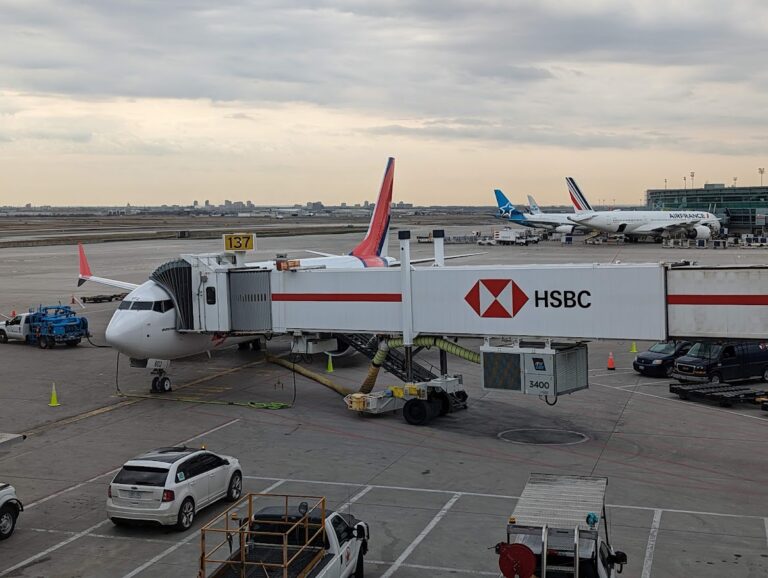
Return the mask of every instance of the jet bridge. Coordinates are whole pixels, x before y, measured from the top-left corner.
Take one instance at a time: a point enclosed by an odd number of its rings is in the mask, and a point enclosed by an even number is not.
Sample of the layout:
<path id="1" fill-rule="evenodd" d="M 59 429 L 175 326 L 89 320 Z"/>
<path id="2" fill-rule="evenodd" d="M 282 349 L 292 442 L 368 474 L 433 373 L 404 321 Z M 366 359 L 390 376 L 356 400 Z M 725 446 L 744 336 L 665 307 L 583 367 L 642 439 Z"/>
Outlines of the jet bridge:
<path id="1" fill-rule="evenodd" d="M 401 336 L 406 360 L 412 361 L 412 346 L 417 338 L 467 337 L 485 339 L 479 356 L 486 387 L 547 396 L 574 392 L 587 386 L 586 341 L 597 339 L 643 340 L 690 339 L 765 339 L 768 316 L 768 267 L 713 267 L 677 266 L 659 263 L 443 266 L 442 237 L 435 235 L 435 267 L 410 266 L 410 232 L 400 231 L 400 267 L 347 269 L 303 268 L 296 262 L 280 262 L 276 268 L 250 268 L 232 254 L 183 255 L 183 259 L 157 271 L 153 278 L 161 278 L 183 315 L 178 331 L 230 336 L 278 334 L 301 336 L 344 334 L 373 334 L 382 340 Z"/>

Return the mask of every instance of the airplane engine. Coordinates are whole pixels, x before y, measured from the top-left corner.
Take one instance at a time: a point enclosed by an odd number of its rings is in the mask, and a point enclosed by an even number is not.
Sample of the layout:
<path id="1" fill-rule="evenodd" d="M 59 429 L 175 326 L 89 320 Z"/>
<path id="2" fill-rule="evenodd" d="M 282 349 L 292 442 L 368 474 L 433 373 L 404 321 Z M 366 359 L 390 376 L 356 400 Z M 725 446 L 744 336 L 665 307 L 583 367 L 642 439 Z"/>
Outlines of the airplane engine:
<path id="1" fill-rule="evenodd" d="M 575 226 L 573 225 L 561 225 L 555 228 L 555 232 L 566 234 L 572 234 Z"/>
<path id="2" fill-rule="evenodd" d="M 712 235 L 712 231 L 708 226 L 704 225 L 697 225 L 692 229 L 687 232 L 688 239 L 710 239 Z"/>

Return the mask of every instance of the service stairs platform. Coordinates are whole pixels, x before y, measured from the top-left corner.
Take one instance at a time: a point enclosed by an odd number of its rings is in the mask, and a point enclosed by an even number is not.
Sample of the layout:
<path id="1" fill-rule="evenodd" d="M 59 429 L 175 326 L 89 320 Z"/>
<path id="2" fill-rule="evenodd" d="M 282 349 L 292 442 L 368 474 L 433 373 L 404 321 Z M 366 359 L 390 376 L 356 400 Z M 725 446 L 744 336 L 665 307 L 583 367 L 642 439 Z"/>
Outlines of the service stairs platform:
<path id="1" fill-rule="evenodd" d="M 707 383 L 685 384 L 674 383 L 669 385 L 669 392 L 677 395 L 684 400 L 705 401 L 715 403 L 725 407 L 731 406 L 737 403 L 758 403 L 760 399 L 768 397 L 768 389 L 742 384 L 714 383 Z"/>
<path id="2" fill-rule="evenodd" d="M 336 334 L 335 336 L 338 341 L 348 346 L 353 348 L 368 358 L 372 360 L 378 351 L 378 340 L 375 336 L 368 334 Z M 404 382 L 408 382 L 405 359 L 405 355 L 399 350 L 392 348 L 389 352 L 382 365 L 384 369 Z M 435 379 L 439 376 L 413 359 L 412 366 L 413 382 L 428 382 Z M 418 352 L 420 348 L 417 348 L 414 352 L 414 356 Z"/>

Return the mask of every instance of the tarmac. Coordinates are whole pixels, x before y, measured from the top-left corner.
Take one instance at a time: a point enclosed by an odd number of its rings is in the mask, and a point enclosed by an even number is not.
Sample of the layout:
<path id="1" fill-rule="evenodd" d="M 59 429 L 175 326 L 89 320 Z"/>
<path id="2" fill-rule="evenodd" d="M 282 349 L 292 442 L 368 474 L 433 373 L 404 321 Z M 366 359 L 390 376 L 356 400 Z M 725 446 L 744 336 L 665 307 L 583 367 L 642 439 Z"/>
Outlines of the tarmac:
<path id="1" fill-rule="evenodd" d="M 219 502 L 200 512 L 192 530 L 184 533 L 157 527 L 114 527 L 105 514 L 107 484 L 125 460 L 154 447 L 185 443 L 238 457 L 245 473 L 245 490 L 327 496 L 331 508 L 344 506 L 371 526 L 370 551 L 366 559 L 367 576 L 499 576 L 497 557 L 490 548 L 504 539 L 507 520 L 531 472 L 607 476 L 610 542 L 629 556 L 624 577 L 762 577 L 768 575 L 768 455 L 765 451 L 768 413 L 751 404 L 727 408 L 680 400 L 668 391 L 669 380 L 641 376 L 632 371 L 629 341 L 590 342 L 590 386 L 548 407 L 537 398 L 480 389 L 479 367 L 449 357 L 449 371 L 462 374 L 470 394 L 469 409 L 439 418 L 426 427 L 409 427 L 398 414 L 363 419 L 348 411 L 339 395 L 284 368 L 266 363 L 262 352 L 231 348 L 173 363 L 174 393 L 150 395 L 148 373 L 132 368 L 112 350 L 89 345 L 41 350 L 14 342 L 0 346 L 0 432 L 27 434 L 27 440 L 0 450 L 0 480 L 13 484 L 25 505 L 14 536 L 0 544 L 0 577 L 188 577 L 197 575 L 201 526 L 227 507 Z M 446 253 L 485 252 L 455 263 L 526 263 L 696 261 L 707 264 L 760 264 L 768 257 L 763 250 L 670 250 L 657 245 L 583 246 L 549 242 L 527 247 L 446 246 Z M 88 284 L 76 290 L 77 250 L 71 246 L 4 249 L 0 253 L 0 313 L 40 304 L 69 303 L 72 296 L 114 292 L 111 288 Z M 220 241 L 174 240 L 86 245 L 93 274 L 141 283 L 155 267 L 181 254 L 220 251 Z M 301 249 L 343 253 L 356 244 L 359 234 L 259 239 L 256 261 L 283 252 L 302 257 Z M 576 443 L 540 445 L 505 442 L 511 429 L 573 431 Z M 367 361 L 359 356 L 335 359 L 332 379 L 352 389 L 362 383 Z M 116 303 L 91 304 L 84 310 L 98 346 Z M 292 403 L 288 410 L 258 410 L 227 403 L 252 401 Z M 267 344 L 270 353 L 288 354 L 289 342 L 278 337 Z M 413 259 L 431 255 L 432 246 L 412 243 Z M 325 356 L 299 362 L 324 373 Z M 437 352 L 424 351 L 416 359 L 438 366 Z M 48 407 L 51 384 L 55 382 L 61 407 Z M 609 351 L 616 357 L 617 371 L 605 370 Z M 398 383 L 394 377 L 382 373 L 378 386 Z M 447 228 L 447 234 L 461 234 L 470 228 Z M 619 323 L 633 322 L 630 311 Z"/>

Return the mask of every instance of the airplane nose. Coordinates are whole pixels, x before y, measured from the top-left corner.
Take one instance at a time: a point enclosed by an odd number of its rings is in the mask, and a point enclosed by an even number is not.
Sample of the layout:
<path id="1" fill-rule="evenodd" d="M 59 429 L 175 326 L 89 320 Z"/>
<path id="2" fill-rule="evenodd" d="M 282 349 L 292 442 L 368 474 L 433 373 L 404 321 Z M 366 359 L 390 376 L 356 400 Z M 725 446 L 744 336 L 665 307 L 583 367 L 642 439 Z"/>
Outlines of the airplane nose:
<path id="1" fill-rule="evenodd" d="M 131 356 L 136 356 L 134 349 L 142 342 L 136 338 L 140 329 L 136 324 L 136 320 L 129 317 L 123 311 L 119 311 L 114 314 L 107 327 L 105 333 L 105 338 L 108 344 L 122 353 Z"/>

